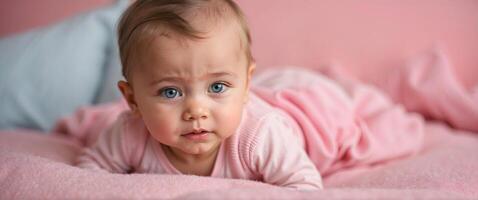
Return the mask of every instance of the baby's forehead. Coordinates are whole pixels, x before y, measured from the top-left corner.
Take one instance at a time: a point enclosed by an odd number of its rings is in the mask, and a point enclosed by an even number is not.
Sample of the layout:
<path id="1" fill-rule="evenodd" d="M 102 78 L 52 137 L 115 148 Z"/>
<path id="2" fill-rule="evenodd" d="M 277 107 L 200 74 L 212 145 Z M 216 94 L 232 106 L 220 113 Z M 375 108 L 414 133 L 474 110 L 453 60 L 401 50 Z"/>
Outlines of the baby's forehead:
<path id="1" fill-rule="evenodd" d="M 245 56 L 247 57 L 245 49 L 246 44 L 241 32 L 240 27 L 237 23 L 222 23 L 220 24 L 215 24 L 208 27 L 204 24 L 206 28 L 203 29 L 201 38 L 195 38 L 189 37 L 181 33 L 166 28 L 153 34 L 148 34 L 143 36 L 144 40 L 140 43 L 138 45 L 136 56 L 158 57 L 164 59 L 166 59 L 176 52 L 181 50 L 197 48 L 199 46 L 203 46 L 203 49 L 213 52 L 219 56 L 226 57 L 234 56 L 240 58 Z"/>

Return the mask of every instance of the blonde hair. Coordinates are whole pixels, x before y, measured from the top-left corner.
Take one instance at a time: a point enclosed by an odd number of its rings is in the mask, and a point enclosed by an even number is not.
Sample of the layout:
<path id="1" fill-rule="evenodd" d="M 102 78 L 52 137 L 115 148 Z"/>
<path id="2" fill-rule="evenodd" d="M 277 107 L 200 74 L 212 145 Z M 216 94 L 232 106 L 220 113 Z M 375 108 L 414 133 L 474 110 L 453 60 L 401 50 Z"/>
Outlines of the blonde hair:
<path id="1" fill-rule="evenodd" d="M 241 46 L 245 51 L 248 67 L 253 61 L 252 53 L 250 49 L 251 39 L 249 31 L 244 14 L 236 3 L 231 0 L 137 0 L 125 11 L 121 17 L 118 28 L 118 42 L 122 67 L 122 74 L 127 80 L 130 71 L 131 59 L 131 54 L 135 52 L 142 40 L 149 37 L 141 37 L 145 35 L 167 35 L 166 31 L 171 31 L 187 38 L 195 40 L 204 38 L 201 31 L 192 26 L 190 22 L 184 17 L 194 11 L 198 11 L 201 8 L 207 8 L 208 14 L 216 19 L 222 19 L 227 17 L 231 14 L 236 19 L 242 30 L 241 39 Z"/>

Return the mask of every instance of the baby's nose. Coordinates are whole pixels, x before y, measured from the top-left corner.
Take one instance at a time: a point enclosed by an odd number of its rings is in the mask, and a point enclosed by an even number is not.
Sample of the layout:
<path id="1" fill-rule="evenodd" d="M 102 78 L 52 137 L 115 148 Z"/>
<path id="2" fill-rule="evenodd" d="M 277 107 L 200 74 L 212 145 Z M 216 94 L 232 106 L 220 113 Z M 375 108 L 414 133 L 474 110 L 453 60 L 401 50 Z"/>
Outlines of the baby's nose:
<path id="1" fill-rule="evenodd" d="M 183 120 L 189 121 L 193 120 L 206 119 L 209 117 L 210 113 L 206 106 L 202 103 L 198 101 L 194 101 L 194 100 L 187 103 L 187 107 L 184 112 L 183 115 Z"/>

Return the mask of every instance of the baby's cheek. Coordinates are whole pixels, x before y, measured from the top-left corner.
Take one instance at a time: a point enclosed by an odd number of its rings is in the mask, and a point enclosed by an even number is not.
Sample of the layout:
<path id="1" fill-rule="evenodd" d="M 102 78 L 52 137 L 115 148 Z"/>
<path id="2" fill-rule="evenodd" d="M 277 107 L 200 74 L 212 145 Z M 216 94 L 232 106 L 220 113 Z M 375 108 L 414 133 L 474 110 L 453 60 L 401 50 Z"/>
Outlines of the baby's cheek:
<path id="1" fill-rule="evenodd" d="M 153 136 L 158 139 L 159 138 L 167 137 L 168 135 L 172 135 L 172 134 L 176 128 L 177 122 L 173 120 L 173 118 L 172 117 L 156 116 L 152 116 L 145 120 L 146 125 Z"/>
<path id="2" fill-rule="evenodd" d="M 234 133 L 239 125 L 241 119 L 242 113 L 243 110 L 241 105 L 237 105 L 231 106 L 229 107 L 221 110 L 221 114 L 216 118 L 220 120 L 216 123 L 227 133 Z"/>
<path id="3" fill-rule="evenodd" d="M 178 131 L 178 127 L 180 123 L 180 119 L 171 115 L 172 116 L 167 116 L 163 117 L 157 121 L 156 126 L 158 126 L 158 129 L 162 130 L 164 132 L 171 132 Z"/>

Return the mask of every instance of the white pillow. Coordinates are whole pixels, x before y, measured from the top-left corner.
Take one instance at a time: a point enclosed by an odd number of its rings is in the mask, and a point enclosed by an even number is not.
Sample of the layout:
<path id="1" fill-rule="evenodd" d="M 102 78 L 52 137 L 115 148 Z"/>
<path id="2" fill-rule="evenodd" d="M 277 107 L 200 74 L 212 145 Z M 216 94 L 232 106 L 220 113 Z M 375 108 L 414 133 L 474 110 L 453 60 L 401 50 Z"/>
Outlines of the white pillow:
<path id="1" fill-rule="evenodd" d="M 99 94 L 103 76 L 106 71 L 105 66 L 109 61 L 116 45 L 115 36 L 117 20 L 128 4 L 128 0 L 120 0 L 114 5 L 89 12 L 72 18 L 55 25 L 14 36 L 0 39 L 0 129 L 27 128 L 45 130 L 49 130 L 57 119 L 71 113 L 79 106 L 92 104 Z"/>

